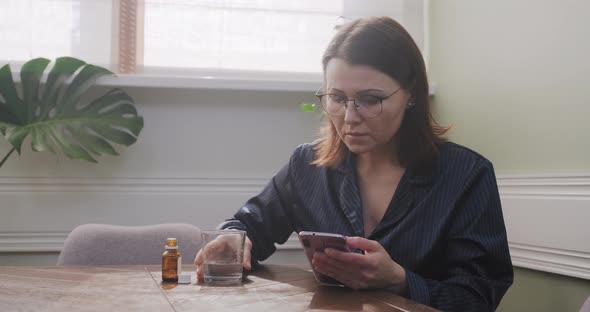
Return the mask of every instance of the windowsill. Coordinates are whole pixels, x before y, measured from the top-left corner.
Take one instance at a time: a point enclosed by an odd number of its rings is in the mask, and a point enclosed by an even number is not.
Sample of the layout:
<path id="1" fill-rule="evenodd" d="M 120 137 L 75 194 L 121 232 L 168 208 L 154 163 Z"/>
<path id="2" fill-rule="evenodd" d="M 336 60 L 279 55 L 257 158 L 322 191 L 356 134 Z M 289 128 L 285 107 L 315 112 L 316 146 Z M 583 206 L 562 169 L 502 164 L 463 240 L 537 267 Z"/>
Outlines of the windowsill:
<path id="1" fill-rule="evenodd" d="M 323 82 L 321 73 L 295 73 L 277 72 L 216 70 L 212 71 L 198 70 L 176 70 L 151 68 L 141 70 L 141 72 L 130 74 L 117 74 L 113 76 L 100 78 L 96 84 L 100 86 L 117 87 L 158 88 L 237 90 L 272 91 L 303 92 L 316 92 Z M 20 82 L 19 68 L 12 71 L 14 82 Z M 435 83 L 430 83 L 429 95 L 434 95 Z"/>
<path id="2" fill-rule="evenodd" d="M 314 92 L 321 86 L 322 82 L 321 76 L 314 77 L 309 79 L 295 76 L 291 77 L 274 77 L 253 75 L 249 77 L 221 75 L 172 75 L 150 74 L 120 74 L 113 77 L 105 77 L 97 81 L 97 85 L 117 87 L 165 88 L 196 89 L 248 90 L 275 91 L 295 91 Z"/>
<path id="3" fill-rule="evenodd" d="M 304 80 L 296 77 L 284 77 L 272 79 L 256 77 L 245 78 L 241 77 L 199 76 L 177 76 L 157 75 L 135 74 L 130 75 L 120 74 L 115 77 L 106 77 L 99 80 L 96 85 L 116 87 L 166 88 L 193 89 L 245 90 L 272 91 L 315 92 L 321 86 L 322 82 L 321 76 L 317 78 Z M 436 84 L 433 82 L 429 82 L 429 95 L 432 97 L 435 93 Z"/>
<path id="4" fill-rule="evenodd" d="M 135 73 L 127 74 L 117 73 L 113 76 L 103 77 L 98 80 L 95 85 L 113 87 L 165 88 L 194 89 L 247 90 L 274 91 L 290 91 L 315 92 L 322 84 L 322 73 L 303 73 L 227 70 L 203 70 L 149 67 L 148 68 L 139 68 Z M 16 83 L 20 83 L 20 71 L 21 63 L 11 63 L 13 79 Z M 109 66 L 102 66 L 112 70 L 113 65 Z"/>

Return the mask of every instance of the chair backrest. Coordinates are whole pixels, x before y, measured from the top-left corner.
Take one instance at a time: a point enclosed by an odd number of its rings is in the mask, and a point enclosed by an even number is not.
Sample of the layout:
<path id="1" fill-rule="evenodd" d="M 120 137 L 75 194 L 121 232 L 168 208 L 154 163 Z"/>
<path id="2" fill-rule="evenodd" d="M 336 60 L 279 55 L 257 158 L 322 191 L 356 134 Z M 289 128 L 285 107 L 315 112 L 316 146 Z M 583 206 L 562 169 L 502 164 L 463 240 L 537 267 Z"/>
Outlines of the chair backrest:
<path id="1" fill-rule="evenodd" d="M 590 312 L 590 295 L 586 300 L 582 306 L 580 310 L 580 312 Z"/>
<path id="2" fill-rule="evenodd" d="M 116 265 L 139 264 L 161 264 L 161 254 L 165 251 L 166 238 L 171 237 L 177 238 L 183 264 L 193 263 L 196 254 L 201 246 L 201 237 L 199 228 L 193 225 L 180 223 L 170 223 L 144 226 L 121 226 L 102 224 L 86 224 L 76 227 L 67 237 L 59 257 L 57 265 Z"/>

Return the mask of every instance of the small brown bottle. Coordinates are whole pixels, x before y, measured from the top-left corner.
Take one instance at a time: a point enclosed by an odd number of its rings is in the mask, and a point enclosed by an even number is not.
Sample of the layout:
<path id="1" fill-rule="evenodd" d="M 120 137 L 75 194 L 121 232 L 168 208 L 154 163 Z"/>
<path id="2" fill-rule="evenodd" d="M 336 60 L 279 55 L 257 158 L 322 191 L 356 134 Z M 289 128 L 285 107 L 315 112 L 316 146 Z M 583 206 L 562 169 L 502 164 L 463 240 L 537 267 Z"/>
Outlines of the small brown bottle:
<path id="1" fill-rule="evenodd" d="M 162 256 L 162 282 L 171 282 L 178 283 L 178 278 L 181 272 L 181 255 L 179 251 L 176 238 L 168 238 L 166 246 L 165 245 L 166 250 Z"/>

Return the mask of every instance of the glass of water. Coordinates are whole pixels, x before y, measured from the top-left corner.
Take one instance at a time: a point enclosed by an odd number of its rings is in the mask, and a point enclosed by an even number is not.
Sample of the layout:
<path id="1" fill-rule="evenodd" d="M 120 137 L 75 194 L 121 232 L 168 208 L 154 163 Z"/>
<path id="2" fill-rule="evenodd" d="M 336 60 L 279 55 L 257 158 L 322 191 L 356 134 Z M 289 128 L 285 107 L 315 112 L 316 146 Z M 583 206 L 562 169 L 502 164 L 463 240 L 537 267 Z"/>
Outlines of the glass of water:
<path id="1" fill-rule="evenodd" d="M 201 232 L 203 246 L 202 248 L 203 260 L 204 280 L 206 284 L 220 284 L 224 285 L 241 283 L 243 267 L 242 266 L 244 255 L 244 247 L 246 232 L 238 230 L 206 230 Z"/>

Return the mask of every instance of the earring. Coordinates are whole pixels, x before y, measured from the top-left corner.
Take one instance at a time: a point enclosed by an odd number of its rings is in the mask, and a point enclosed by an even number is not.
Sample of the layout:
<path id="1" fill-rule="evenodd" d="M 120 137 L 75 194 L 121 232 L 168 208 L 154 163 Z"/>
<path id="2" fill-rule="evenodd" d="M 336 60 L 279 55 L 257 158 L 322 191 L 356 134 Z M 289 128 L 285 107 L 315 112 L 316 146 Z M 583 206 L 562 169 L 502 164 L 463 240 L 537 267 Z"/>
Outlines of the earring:
<path id="1" fill-rule="evenodd" d="M 409 103 L 408 101 L 407 107 L 408 109 L 412 108 L 415 104 L 415 102 L 411 101 Z"/>

